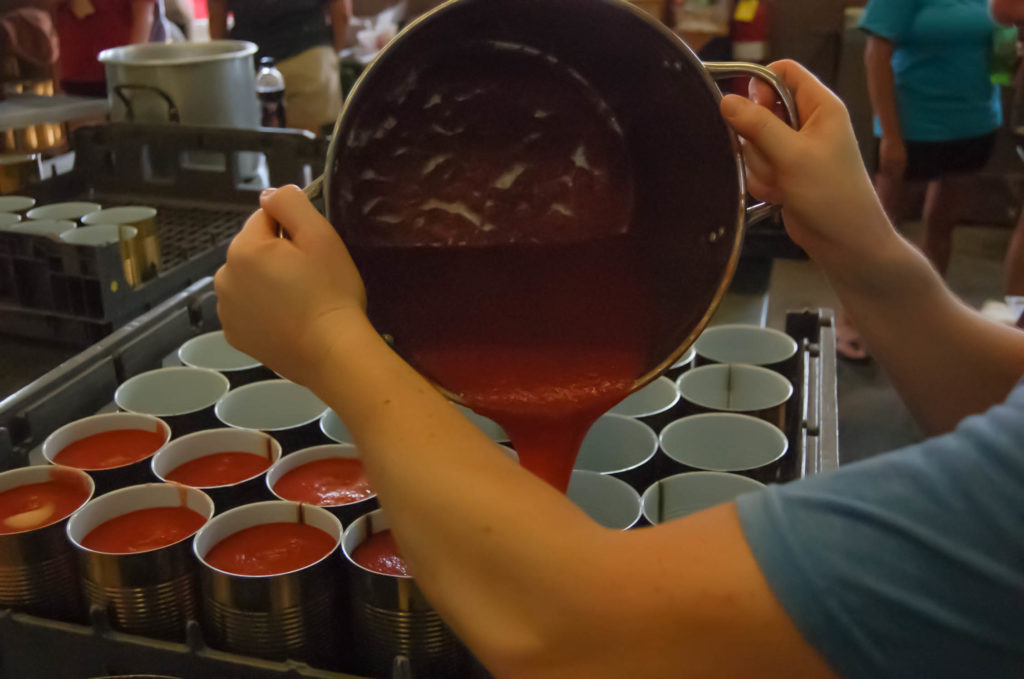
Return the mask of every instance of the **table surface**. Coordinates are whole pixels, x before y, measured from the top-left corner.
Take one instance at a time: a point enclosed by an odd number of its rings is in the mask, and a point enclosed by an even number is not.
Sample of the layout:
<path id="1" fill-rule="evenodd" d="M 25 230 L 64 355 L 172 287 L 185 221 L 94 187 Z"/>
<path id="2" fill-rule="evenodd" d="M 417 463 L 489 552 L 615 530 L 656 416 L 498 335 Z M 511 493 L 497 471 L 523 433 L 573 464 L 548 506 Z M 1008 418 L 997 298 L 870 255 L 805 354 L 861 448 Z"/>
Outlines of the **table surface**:
<path id="1" fill-rule="evenodd" d="M 108 102 L 106 98 L 85 97 L 63 94 L 48 96 L 29 94 L 18 94 L 0 102 L 0 130 L 20 128 L 41 123 L 54 123 L 104 117 L 108 112 Z"/>

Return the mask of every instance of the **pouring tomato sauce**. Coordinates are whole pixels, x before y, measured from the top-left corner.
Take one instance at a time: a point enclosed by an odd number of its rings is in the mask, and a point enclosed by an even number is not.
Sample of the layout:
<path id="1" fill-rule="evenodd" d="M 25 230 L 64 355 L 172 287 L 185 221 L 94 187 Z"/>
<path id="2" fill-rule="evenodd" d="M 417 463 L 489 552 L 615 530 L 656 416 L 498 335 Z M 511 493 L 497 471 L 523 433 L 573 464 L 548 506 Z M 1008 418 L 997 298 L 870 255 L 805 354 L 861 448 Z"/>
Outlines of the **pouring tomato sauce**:
<path id="1" fill-rule="evenodd" d="M 536 54 L 491 46 L 484 59 L 442 58 L 374 115 L 374 126 L 351 140 L 356 161 L 340 174 L 340 228 L 367 285 L 370 318 L 412 365 L 474 410 L 495 420 L 507 431 L 524 467 L 565 492 L 579 445 L 595 419 L 627 395 L 648 368 L 653 334 L 663 322 L 655 311 L 639 247 L 628 230 L 634 203 L 629 161 L 621 131 L 604 104 L 573 73 Z"/>

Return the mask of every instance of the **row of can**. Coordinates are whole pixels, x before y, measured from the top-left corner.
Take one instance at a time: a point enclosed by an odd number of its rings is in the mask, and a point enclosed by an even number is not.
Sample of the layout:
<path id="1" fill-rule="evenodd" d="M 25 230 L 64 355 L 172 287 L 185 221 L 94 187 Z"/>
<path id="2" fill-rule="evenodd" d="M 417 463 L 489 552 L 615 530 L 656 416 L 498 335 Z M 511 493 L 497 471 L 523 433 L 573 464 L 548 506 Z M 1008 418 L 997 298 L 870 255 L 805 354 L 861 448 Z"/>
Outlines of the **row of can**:
<path id="1" fill-rule="evenodd" d="M 283 501 L 249 503 L 215 515 L 213 502 L 203 490 L 158 482 L 127 487 L 93 498 L 91 478 L 81 470 L 52 466 L 31 466 L 0 474 L 0 491 L 50 479 L 53 473 L 77 475 L 89 491 L 86 503 L 68 517 L 39 529 L 0 535 L 0 605 L 53 619 L 84 623 L 90 615 L 116 631 L 185 643 L 190 620 L 198 621 L 205 643 L 216 649 L 273 660 L 295 659 L 329 669 L 342 669 L 374 676 L 387 676 L 396 658 L 405 658 L 417 671 L 417 676 L 459 676 L 474 664 L 471 656 L 434 611 L 411 578 L 381 574 L 358 565 L 353 559 L 354 549 L 372 535 L 390 528 L 387 517 L 378 509 L 361 516 L 346 527 L 331 511 L 312 505 Z M 210 549 L 229 536 L 252 526 L 281 522 L 305 524 L 323 531 L 334 540 L 335 547 L 320 560 L 289 572 L 264 576 L 238 575 L 211 566 L 205 559 Z M 106 521 L 138 510 L 184 506 L 202 516 L 205 522 L 193 535 L 167 546 L 136 553 L 111 553 L 90 549 L 83 544 L 87 535 Z"/>
<path id="2" fill-rule="evenodd" d="M 317 445 L 327 440 L 350 441 L 343 422 L 318 399 L 272 373 L 243 355 L 235 356 L 219 332 L 193 339 L 178 354 L 187 367 L 161 369 L 132 378 L 119 387 L 115 402 L 127 412 L 86 418 L 53 433 L 42 451 L 48 460 L 68 441 L 95 429 L 74 429 L 112 417 L 156 417 L 138 411 L 153 410 L 166 418 L 169 443 L 151 458 L 107 478 L 93 470 L 98 492 L 112 491 L 92 502 L 110 507 L 143 492 L 125 486 L 163 475 L 181 463 L 229 448 L 257 453 L 270 450 L 275 463 L 268 472 L 229 487 L 205 488 L 210 517 L 220 512 L 187 546 L 177 545 L 176 563 L 191 567 L 192 597 L 184 596 L 182 578 L 147 579 L 167 568 L 111 565 L 117 561 L 133 562 L 124 555 L 96 555 L 64 538 L 64 547 L 76 555 L 81 581 L 70 581 L 116 629 L 153 636 L 183 638 L 186 619 L 201 619 L 203 634 L 212 646 L 260 657 L 290 657 L 375 675 L 387 674 L 396 657 L 409 660 L 421 676 L 451 676 L 453 668 L 473 666 L 472 658 L 444 625 L 410 578 L 386 576 L 352 565 L 344 556 L 367 535 L 387 528 L 386 516 L 375 510 L 376 499 L 351 507 L 320 508 L 261 500 L 271 497 L 274 479 L 309 456 L 356 456 L 352 445 Z M 666 521 L 761 487 L 787 451 L 786 437 L 777 426 L 794 389 L 781 374 L 794 353 L 769 368 L 747 364 L 708 364 L 690 353 L 673 366 L 677 379 L 660 378 L 600 418 L 586 439 L 569 490 L 569 497 L 602 525 L 622 529 Z M 304 516 L 309 520 L 336 514 L 321 522 L 338 541 L 337 554 L 306 569 L 270 580 L 226 574 L 203 564 L 202 555 L 212 544 L 203 535 L 222 536 L 220 517 L 239 530 L 246 517 Z M 145 619 L 147 611 L 164 621 L 173 620 L 170 629 L 151 631 L 131 624 Z M 495 442 L 506 438 L 496 424 L 466 412 Z M 131 575 L 143 573 L 152 591 L 149 600 L 132 582 Z M 167 613 L 170 600 L 194 606 L 177 618 Z M 145 497 L 170 496 L 163 484 L 148 484 Z M 160 400 L 176 393 L 191 397 L 169 409 Z M 41 589 L 60 592 L 57 581 L 68 582 L 66 571 Z M 199 377 L 212 388 L 207 391 L 180 381 Z M 37 566 L 30 570 L 38 575 L 60 570 Z M 75 526 L 93 513 L 82 511 L 74 517 Z M 49 617 L 67 617 L 66 611 L 40 612 Z M 764 385 L 773 397 L 757 401 Z M 743 395 L 747 384 L 754 384 L 755 396 Z M 306 590 L 316 599 L 298 601 Z M 197 357 L 196 345 L 208 346 Z M 333 649 L 348 649 L 341 658 Z"/>

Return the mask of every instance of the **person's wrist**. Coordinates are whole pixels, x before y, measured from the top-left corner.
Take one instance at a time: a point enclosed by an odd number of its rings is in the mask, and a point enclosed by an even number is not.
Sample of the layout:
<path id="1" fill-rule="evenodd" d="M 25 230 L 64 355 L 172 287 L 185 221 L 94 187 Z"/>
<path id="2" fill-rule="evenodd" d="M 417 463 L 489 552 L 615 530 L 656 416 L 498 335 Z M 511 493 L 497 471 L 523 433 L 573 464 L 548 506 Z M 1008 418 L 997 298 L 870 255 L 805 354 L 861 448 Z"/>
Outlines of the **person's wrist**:
<path id="1" fill-rule="evenodd" d="M 901 258 L 907 245 L 897 231 L 893 228 L 880 203 L 875 199 L 861 209 L 848 212 L 850 218 L 844 220 L 849 237 L 833 243 L 827 248 L 827 253 L 815 258 L 837 289 L 841 288 L 849 294 L 871 296 L 884 292 L 894 271 L 893 262 Z"/>
<path id="2" fill-rule="evenodd" d="M 333 364 L 338 360 L 361 356 L 374 343 L 384 342 L 372 326 L 364 312 L 357 308 L 335 310 L 319 318 L 309 330 L 304 353 L 309 356 L 318 368 L 326 364 Z M 318 380 L 323 379 L 327 376 L 327 370 L 313 369 L 306 386 L 316 390 Z"/>

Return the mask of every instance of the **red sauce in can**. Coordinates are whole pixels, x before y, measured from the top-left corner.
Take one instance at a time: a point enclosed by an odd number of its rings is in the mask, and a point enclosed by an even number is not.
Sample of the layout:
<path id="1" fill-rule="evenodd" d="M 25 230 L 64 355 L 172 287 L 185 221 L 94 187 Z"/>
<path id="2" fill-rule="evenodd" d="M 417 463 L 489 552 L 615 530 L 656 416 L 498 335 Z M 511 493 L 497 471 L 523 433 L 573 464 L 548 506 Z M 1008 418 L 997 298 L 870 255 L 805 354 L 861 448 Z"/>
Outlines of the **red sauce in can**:
<path id="1" fill-rule="evenodd" d="M 407 567 L 403 559 L 400 555 L 391 530 L 384 530 L 371 535 L 353 550 L 352 558 L 356 563 L 365 568 L 386 575 L 405 576 L 409 575 Z"/>
<path id="2" fill-rule="evenodd" d="M 89 532 L 82 541 L 83 546 L 94 551 L 118 554 L 143 552 L 157 549 L 174 544 L 192 535 L 205 524 L 206 518 L 187 506 L 149 508 L 133 511 L 106 521 Z"/>
<path id="3" fill-rule="evenodd" d="M 207 563 L 217 569 L 238 575 L 261 576 L 287 573 L 312 565 L 329 554 L 337 545 L 337 541 L 325 531 L 306 524 L 277 522 L 257 525 L 244 529 L 225 538 L 212 547 L 205 557 Z"/>
<path id="4" fill-rule="evenodd" d="M 122 467 L 148 458 L 165 444 L 164 432 L 131 429 L 107 431 L 85 437 L 66 446 L 54 458 L 54 463 L 86 470 L 98 470 Z"/>
<path id="5" fill-rule="evenodd" d="M 32 530 L 56 523 L 81 507 L 89 498 L 89 490 L 82 480 L 65 471 L 53 469 L 49 480 L 42 482 L 23 485 L 4 491 L 0 495 L 0 534 L 9 534 Z"/>
<path id="6" fill-rule="evenodd" d="M 282 476 L 274 485 L 274 492 L 284 499 L 322 506 L 338 506 L 360 501 L 373 495 L 361 461 L 355 458 L 340 458 L 321 459 L 306 463 L 291 470 Z"/>
<path id="7" fill-rule="evenodd" d="M 167 480 L 198 488 L 207 488 L 234 484 L 256 476 L 265 471 L 270 465 L 270 460 L 265 456 L 243 452 L 221 452 L 200 457 L 180 465 L 164 476 Z"/>

